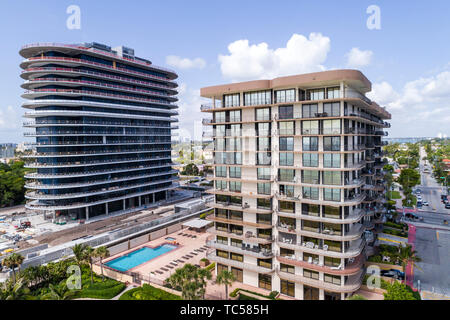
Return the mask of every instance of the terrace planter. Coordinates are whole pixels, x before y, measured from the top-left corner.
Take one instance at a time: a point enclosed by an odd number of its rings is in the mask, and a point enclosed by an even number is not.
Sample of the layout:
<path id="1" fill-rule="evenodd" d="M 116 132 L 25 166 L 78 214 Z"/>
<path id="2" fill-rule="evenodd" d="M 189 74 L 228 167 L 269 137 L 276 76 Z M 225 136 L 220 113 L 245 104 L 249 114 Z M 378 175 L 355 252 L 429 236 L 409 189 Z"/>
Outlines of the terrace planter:
<path id="1" fill-rule="evenodd" d="M 203 260 L 205 259 L 201 259 L 199 263 L 200 266 L 204 268 L 205 267 L 209 265 L 210 265 L 211 262 L 207 259 Z"/>

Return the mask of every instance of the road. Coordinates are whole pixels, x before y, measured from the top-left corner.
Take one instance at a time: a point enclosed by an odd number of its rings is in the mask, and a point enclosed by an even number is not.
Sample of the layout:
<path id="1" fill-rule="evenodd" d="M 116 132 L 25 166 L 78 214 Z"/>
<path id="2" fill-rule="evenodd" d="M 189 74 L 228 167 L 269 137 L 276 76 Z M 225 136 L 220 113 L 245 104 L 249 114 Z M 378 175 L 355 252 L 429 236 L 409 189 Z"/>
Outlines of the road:
<path id="1" fill-rule="evenodd" d="M 418 282 L 420 281 L 421 290 L 443 295 L 450 296 L 450 231 L 437 229 L 432 229 L 442 227 L 444 220 L 450 220 L 450 209 L 445 209 L 444 205 L 441 201 L 441 195 L 444 191 L 430 174 L 423 173 L 425 164 L 422 159 L 426 154 L 423 148 L 420 149 L 420 155 L 421 185 L 417 187 L 421 190 L 423 200 L 428 201 L 429 205 L 424 207 L 416 213 L 425 219 L 422 222 L 429 226 L 421 227 L 417 226 L 416 231 L 416 237 L 414 243 L 417 254 L 422 260 L 418 265 L 420 269 L 414 267 L 414 285 L 417 289 Z"/>

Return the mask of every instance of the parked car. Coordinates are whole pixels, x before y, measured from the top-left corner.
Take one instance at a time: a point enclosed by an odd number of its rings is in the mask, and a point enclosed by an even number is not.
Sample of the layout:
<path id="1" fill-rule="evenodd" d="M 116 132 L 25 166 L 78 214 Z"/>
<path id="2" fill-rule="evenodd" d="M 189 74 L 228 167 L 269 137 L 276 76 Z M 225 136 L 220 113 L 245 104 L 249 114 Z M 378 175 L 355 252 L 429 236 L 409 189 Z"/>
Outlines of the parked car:
<path id="1" fill-rule="evenodd" d="M 447 209 L 450 209 L 450 204 L 448 201 L 445 205 L 446 210 Z"/>
<path id="2" fill-rule="evenodd" d="M 419 216 L 413 213 L 405 213 L 404 218 L 408 220 L 423 221 L 424 219 L 423 217 L 419 217 Z"/>
<path id="3" fill-rule="evenodd" d="M 400 280 L 404 280 L 405 276 L 404 272 L 395 269 L 392 269 L 388 270 L 381 270 L 380 273 L 381 276 L 389 277 Z"/>
<path id="4" fill-rule="evenodd" d="M 429 203 L 427 201 L 423 201 L 422 205 L 423 203 L 423 206 L 429 206 Z"/>

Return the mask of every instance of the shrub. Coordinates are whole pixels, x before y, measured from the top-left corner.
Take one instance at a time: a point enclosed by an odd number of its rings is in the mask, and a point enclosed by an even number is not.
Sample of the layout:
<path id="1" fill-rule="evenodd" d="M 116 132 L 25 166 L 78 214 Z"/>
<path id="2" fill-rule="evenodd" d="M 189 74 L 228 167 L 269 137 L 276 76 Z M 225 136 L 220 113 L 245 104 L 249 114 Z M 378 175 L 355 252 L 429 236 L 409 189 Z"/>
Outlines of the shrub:
<path id="1" fill-rule="evenodd" d="M 215 262 L 212 263 L 206 267 L 204 268 L 208 271 L 210 271 L 215 268 Z"/>
<path id="2" fill-rule="evenodd" d="M 408 233 L 405 232 L 400 230 L 395 229 L 385 228 L 383 231 L 384 233 L 389 234 L 396 236 L 403 237 L 408 237 Z"/>
<path id="3" fill-rule="evenodd" d="M 279 292 L 277 291 L 272 291 L 268 296 L 270 299 L 274 299 L 278 296 Z"/>
<path id="4" fill-rule="evenodd" d="M 237 292 L 241 289 L 237 288 L 236 289 L 232 291 L 229 295 L 229 296 L 234 298 L 235 297 L 237 296 Z"/>
<path id="5" fill-rule="evenodd" d="M 355 294 L 347 298 L 345 299 L 347 300 L 369 300 L 363 296 L 358 294 Z"/>
<path id="6" fill-rule="evenodd" d="M 387 222 L 383 224 L 385 225 L 384 226 L 390 227 L 392 228 L 396 228 L 402 230 L 404 227 L 407 231 L 408 229 L 409 228 L 407 224 L 400 224 L 392 222 Z"/>
<path id="7" fill-rule="evenodd" d="M 182 299 L 178 296 L 163 290 L 152 286 L 145 283 L 142 287 L 132 289 L 124 293 L 118 300 L 180 300 Z"/>

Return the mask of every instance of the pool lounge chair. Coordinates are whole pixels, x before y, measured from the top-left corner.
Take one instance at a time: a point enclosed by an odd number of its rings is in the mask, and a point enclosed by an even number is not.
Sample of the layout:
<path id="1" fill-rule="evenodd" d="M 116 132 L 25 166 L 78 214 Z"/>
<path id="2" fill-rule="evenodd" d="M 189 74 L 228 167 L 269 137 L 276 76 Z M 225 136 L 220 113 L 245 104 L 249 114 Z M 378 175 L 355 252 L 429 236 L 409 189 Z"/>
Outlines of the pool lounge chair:
<path id="1" fill-rule="evenodd" d="M 168 265 L 167 265 L 164 267 L 171 269 L 175 268 L 173 267 L 175 266 L 171 266 L 170 264 Z"/>
<path id="2" fill-rule="evenodd" d="M 163 267 L 160 268 L 160 269 L 166 272 L 167 271 L 168 271 L 170 270 Z"/>

